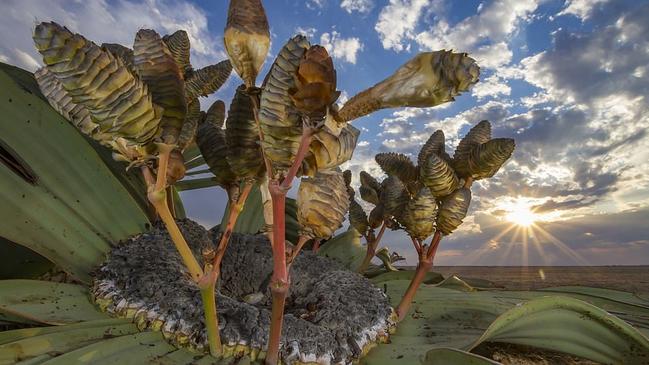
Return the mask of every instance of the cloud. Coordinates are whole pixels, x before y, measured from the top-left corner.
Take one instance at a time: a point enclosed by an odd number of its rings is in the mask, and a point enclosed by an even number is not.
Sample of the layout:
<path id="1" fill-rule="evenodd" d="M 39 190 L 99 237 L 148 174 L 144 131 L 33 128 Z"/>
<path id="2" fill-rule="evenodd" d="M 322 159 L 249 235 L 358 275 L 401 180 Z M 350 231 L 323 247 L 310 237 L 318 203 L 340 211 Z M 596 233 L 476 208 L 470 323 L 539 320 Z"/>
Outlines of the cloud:
<path id="1" fill-rule="evenodd" d="M 358 37 L 343 38 L 337 31 L 333 31 L 330 33 L 324 32 L 320 38 L 320 43 L 330 54 L 333 58 L 339 59 L 352 64 L 355 64 L 357 59 L 357 53 L 363 49 L 363 45 Z"/>
<path id="2" fill-rule="evenodd" d="M 482 80 L 473 87 L 471 91 L 472 93 L 479 101 L 488 97 L 492 97 L 500 95 L 510 96 L 511 92 L 511 87 L 503 80 L 496 75 L 492 75 Z"/>
<path id="3" fill-rule="evenodd" d="M 326 4 L 327 0 L 307 0 L 306 3 L 307 8 L 312 9 L 310 10 L 323 9 Z"/>
<path id="4" fill-rule="evenodd" d="M 513 53 L 508 49 L 506 41 L 517 29 L 518 25 L 532 14 L 538 6 L 538 0 L 502 0 L 493 2 L 486 6 L 481 6 L 477 14 L 466 18 L 456 24 L 452 25 L 444 18 L 437 19 L 431 29 L 420 33 L 416 35 L 416 41 L 422 48 L 434 50 L 441 49 L 452 49 L 477 54 L 482 67 L 496 67 L 510 62 Z"/>
<path id="5" fill-rule="evenodd" d="M 378 33 L 384 49 L 392 49 L 398 52 L 410 48 L 404 45 L 404 40 L 413 38 L 415 29 L 421 16 L 424 12 L 424 8 L 430 4 L 430 0 L 390 0 L 390 3 L 381 10 L 375 28 Z"/>
<path id="6" fill-rule="evenodd" d="M 296 27 L 294 31 L 295 34 L 301 34 L 305 36 L 310 39 L 314 37 L 317 32 L 316 28 L 312 27 Z"/>
<path id="7" fill-rule="evenodd" d="M 589 18 L 595 7 L 597 7 L 604 3 L 608 2 L 610 0 L 567 0 L 564 7 L 562 11 L 557 14 L 557 16 L 566 15 L 573 15 L 579 18 L 583 21 L 587 20 Z"/>
<path id="8" fill-rule="evenodd" d="M 9 0 L 3 2 L 3 8 L 11 10 L 0 13 L 0 32 L 3 36 L 3 41 L 0 45 L 0 53 L 6 56 L 9 62 L 34 71 L 37 66 L 33 61 L 42 59 L 34 48 L 31 36 L 36 22 L 53 20 L 97 43 L 109 42 L 123 44 L 128 46 L 132 45 L 137 30 L 141 28 L 151 28 L 163 33 L 170 33 L 182 28 L 188 32 L 192 47 L 192 62 L 196 68 L 213 63 L 225 57 L 222 46 L 221 36 L 208 29 L 207 14 L 192 4 L 185 2 L 173 2 L 158 0 L 149 0 L 138 2 L 119 0 L 112 2 L 101 0 L 86 1 L 62 0 L 48 6 L 37 0 Z"/>
<path id="9" fill-rule="evenodd" d="M 351 14 L 354 12 L 357 12 L 365 14 L 370 12 L 374 6 L 373 0 L 342 0 L 340 6 L 343 9 L 347 12 Z"/>

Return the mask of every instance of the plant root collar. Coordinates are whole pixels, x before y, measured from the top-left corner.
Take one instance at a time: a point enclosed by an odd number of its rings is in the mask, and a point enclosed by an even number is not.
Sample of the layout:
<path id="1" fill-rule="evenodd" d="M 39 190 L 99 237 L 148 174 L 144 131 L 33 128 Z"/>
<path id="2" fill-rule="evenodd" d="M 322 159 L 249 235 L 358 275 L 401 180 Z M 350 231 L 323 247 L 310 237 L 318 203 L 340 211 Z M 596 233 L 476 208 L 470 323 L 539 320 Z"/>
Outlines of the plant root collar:
<path id="1" fill-rule="evenodd" d="M 359 358 L 377 343 L 385 341 L 394 328 L 396 318 L 385 294 L 360 275 L 344 269 L 335 262 L 305 251 L 296 258 L 290 270 L 291 286 L 286 305 L 280 353 L 282 360 L 289 364 L 347 364 Z M 101 309 L 115 316 L 131 318 L 141 330 L 159 330 L 174 345 L 206 353 L 208 349 L 200 292 L 192 281 L 165 228 L 160 224 L 154 226 L 150 232 L 132 237 L 115 246 L 104 264 L 94 272 L 93 298 Z M 264 235 L 250 235 L 234 234 L 222 262 L 222 271 L 216 296 L 221 337 L 224 347 L 224 356 L 250 356 L 253 360 L 264 358 L 270 323 L 271 294 L 268 285 L 272 271 L 272 256 L 270 244 Z M 193 221 L 186 219 L 177 222 L 200 264 L 204 264 L 201 253 L 216 246 L 220 233 L 209 232 Z"/>

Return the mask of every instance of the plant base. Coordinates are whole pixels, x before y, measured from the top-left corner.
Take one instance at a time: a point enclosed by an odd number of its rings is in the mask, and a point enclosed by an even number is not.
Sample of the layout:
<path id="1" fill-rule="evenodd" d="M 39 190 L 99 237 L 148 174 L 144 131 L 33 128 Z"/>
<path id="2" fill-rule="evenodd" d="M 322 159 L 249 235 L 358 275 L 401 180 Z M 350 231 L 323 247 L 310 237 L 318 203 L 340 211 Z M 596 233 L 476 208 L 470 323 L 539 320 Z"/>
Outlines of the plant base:
<path id="1" fill-rule="evenodd" d="M 332 261 L 306 251 L 297 257 L 291 268 L 291 287 L 286 304 L 280 353 L 283 362 L 298 363 L 345 363 L 358 358 L 372 346 L 387 339 L 396 319 L 385 295 L 362 276 L 345 270 Z M 104 310 L 117 316 L 132 318 L 139 328 L 158 330 L 173 344 L 203 352 L 208 352 L 200 292 L 189 276 L 164 227 L 157 225 L 151 232 L 136 236 L 117 245 L 112 251 L 107 262 L 95 272 L 93 292 L 96 303 Z M 270 245 L 265 235 L 233 235 L 222 263 L 222 272 L 216 294 L 221 337 L 225 356 L 249 356 L 255 359 L 264 359 L 270 321 L 271 292 L 268 287 L 273 265 Z M 211 234 L 199 225 L 189 220 L 179 220 L 178 224 L 196 257 L 202 257 L 200 251 L 215 247 L 219 234 Z"/>

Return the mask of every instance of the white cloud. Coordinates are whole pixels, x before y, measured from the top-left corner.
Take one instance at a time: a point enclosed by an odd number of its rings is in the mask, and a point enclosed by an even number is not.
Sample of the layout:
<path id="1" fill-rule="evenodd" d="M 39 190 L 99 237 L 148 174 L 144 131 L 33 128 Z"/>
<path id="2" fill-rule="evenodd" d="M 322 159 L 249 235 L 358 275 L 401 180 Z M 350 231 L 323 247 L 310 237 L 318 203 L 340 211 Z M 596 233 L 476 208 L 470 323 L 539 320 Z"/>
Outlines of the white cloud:
<path id="1" fill-rule="evenodd" d="M 32 70 L 34 70 L 40 67 L 40 62 L 35 59 L 29 54 L 15 47 L 14 52 L 16 58 L 15 59 L 27 69 Z"/>
<path id="2" fill-rule="evenodd" d="M 308 0 L 306 3 L 307 8 L 312 9 L 310 10 L 323 9 L 326 4 L 326 0 Z"/>
<path id="3" fill-rule="evenodd" d="M 340 5 L 342 9 L 346 10 L 350 14 L 355 11 L 361 13 L 369 13 L 374 5 L 373 0 L 342 0 Z"/>
<path id="4" fill-rule="evenodd" d="M 334 31 L 330 33 L 323 33 L 320 38 L 321 45 L 329 52 L 332 57 L 343 60 L 349 63 L 355 64 L 356 62 L 358 52 L 363 49 L 363 45 L 358 38 L 354 37 L 346 38 L 342 38 L 338 32 Z"/>
<path id="5" fill-rule="evenodd" d="M 420 18 L 424 11 L 424 7 L 430 4 L 430 0 L 390 0 L 390 3 L 381 10 L 375 29 L 378 33 L 384 49 L 392 49 L 396 51 L 401 51 L 408 48 L 404 43 L 404 39 L 413 39 L 415 29 Z"/>
<path id="6" fill-rule="evenodd" d="M 474 96 L 479 100 L 481 100 L 487 97 L 492 97 L 500 95 L 507 95 L 507 96 L 511 94 L 511 88 L 506 82 L 496 75 L 492 75 L 482 80 L 473 87 L 471 91 Z"/>
<path id="7" fill-rule="evenodd" d="M 579 18 L 583 21 L 587 20 L 595 7 L 600 5 L 609 1 L 610 0 L 566 0 L 565 5 L 561 12 L 557 14 L 558 16 L 565 15 L 573 15 Z"/>
<path id="8" fill-rule="evenodd" d="M 481 60 L 480 66 L 495 68 L 502 65 L 507 64 L 511 61 L 512 53 L 508 48 L 507 42 L 509 38 L 516 30 L 519 23 L 535 11 L 538 5 L 536 0 L 500 0 L 481 8 L 478 14 L 468 17 L 453 26 L 446 19 L 439 19 L 430 30 L 416 34 L 416 40 L 423 48 L 435 50 L 440 49 L 454 49 L 465 52 L 475 53 Z"/>
<path id="9" fill-rule="evenodd" d="M 0 32 L 3 36 L 3 41 L 0 45 L 0 54 L 6 55 L 8 62 L 33 70 L 37 66 L 31 61 L 42 59 L 34 48 L 31 36 L 35 23 L 42 21 L 55 21 L 97 43 L 110 42 L 131 46 L 138 28 L 152 28 L 161 33 L 170 33 L 180 29 L 187 30 L 192 46 L 192 62 L 196 68 L 219 61 L 225 57 L 221 43 L 221 36 L 208 29 L 207 16 L 202 10 L 187 2 L 169 2 L 157 0 L 149 0 L 138 2 L 119 0 L 112 2 L 104 0 L 79 1 L 71 0 L 63 0 L 46 7 L 42 1 L 34 0 L 3 0 L 3 11 L 0 15 Z"/>
<path id="10" fill-rule="evenodd" d="M 474 51 L 469 55 L 474 58 L 481 67 L 486 68 L 491 68 L 495 69 L 510 63 L 513 55 L 512 51 L 508 47 L 507 43 L 503 42 L 497 42 L 499 43 L 490 44 L 482 46 L 474 50 Z"/>
<path id="11" fill-rule="evenodd" d="M 301 34 L 307 37 L 308 38 L 313 38 L 317 32 L 316 28 L 310 27 L 296 27 L 294 31 L 295 34 Z"/>

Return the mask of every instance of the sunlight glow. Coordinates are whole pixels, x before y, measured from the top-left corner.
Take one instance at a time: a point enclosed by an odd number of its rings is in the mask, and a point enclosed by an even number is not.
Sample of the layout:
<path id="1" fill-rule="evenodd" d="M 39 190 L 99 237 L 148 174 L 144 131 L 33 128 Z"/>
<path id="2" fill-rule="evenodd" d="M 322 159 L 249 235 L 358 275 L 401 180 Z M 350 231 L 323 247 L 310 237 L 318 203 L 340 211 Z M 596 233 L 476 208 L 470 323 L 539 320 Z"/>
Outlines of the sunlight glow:
<path id="1" fill-rule="evenodd" d="M 521 200 L 513 203 L 509 206 L 503 207 L 507 212 L 505 219 L 510 222 L 523 227 L 528 227 L 535 223 L 538 219 L 537 215 L 530 209 L 531 207 L 529 203 Z"/>

